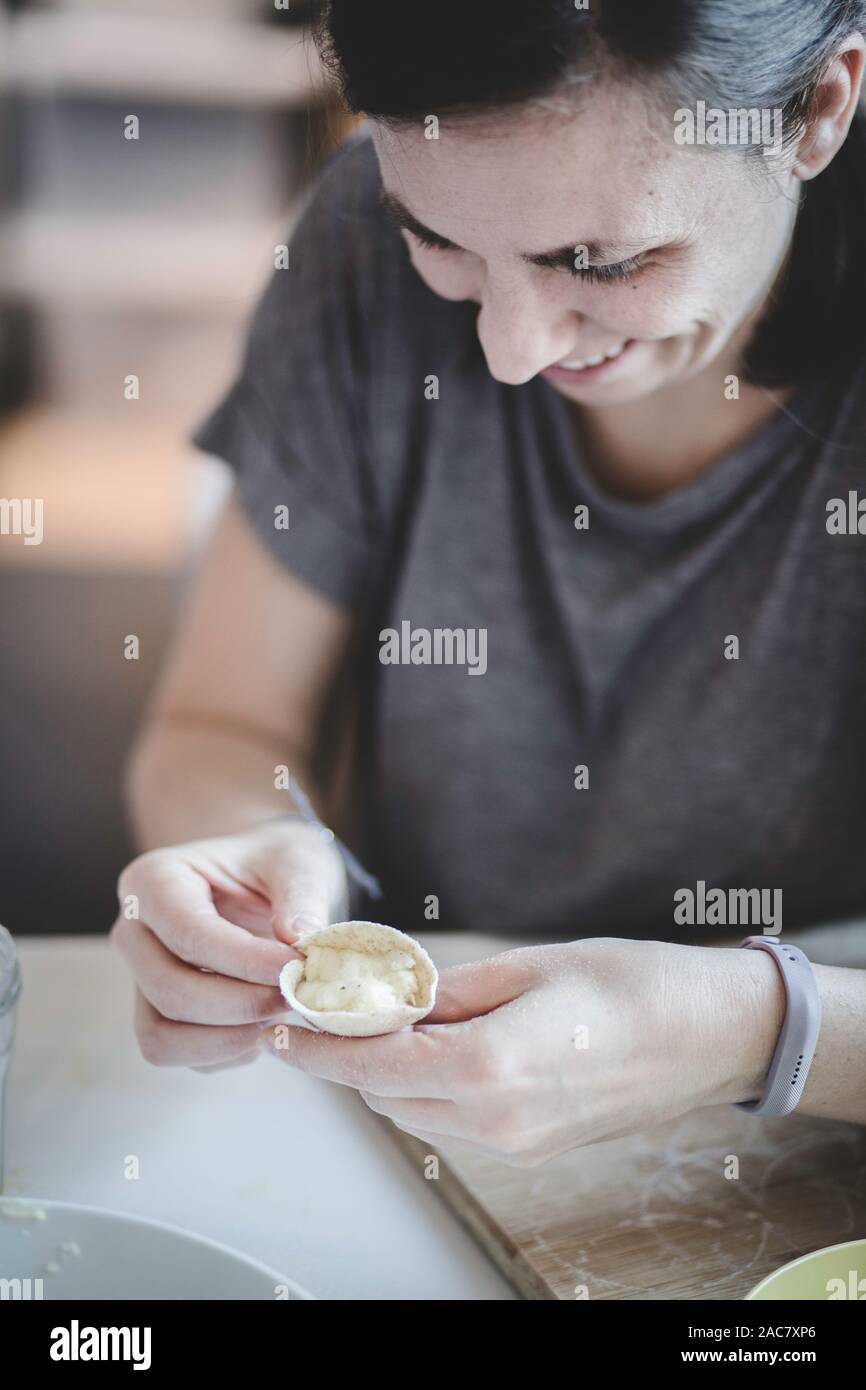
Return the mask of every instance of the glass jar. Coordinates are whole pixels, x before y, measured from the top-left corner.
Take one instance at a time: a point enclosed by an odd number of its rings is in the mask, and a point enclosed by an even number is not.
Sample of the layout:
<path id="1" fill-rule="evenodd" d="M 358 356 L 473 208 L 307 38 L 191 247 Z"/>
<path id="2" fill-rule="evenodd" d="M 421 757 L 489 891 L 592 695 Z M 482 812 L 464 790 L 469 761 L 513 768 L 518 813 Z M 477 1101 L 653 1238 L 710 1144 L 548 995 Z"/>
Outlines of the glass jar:
<path id="1" fill-rule="evenodd" d="M 0 925 L 0 1192 L 4 1191 L 4 1150 L 5 1128 L 4 1122 L 5 1100 L 5 1083 L 13 1046 L 14 1033 L 15 1005 L 20 989 L 20 975 L 14 940 L 6 929 Z"/>

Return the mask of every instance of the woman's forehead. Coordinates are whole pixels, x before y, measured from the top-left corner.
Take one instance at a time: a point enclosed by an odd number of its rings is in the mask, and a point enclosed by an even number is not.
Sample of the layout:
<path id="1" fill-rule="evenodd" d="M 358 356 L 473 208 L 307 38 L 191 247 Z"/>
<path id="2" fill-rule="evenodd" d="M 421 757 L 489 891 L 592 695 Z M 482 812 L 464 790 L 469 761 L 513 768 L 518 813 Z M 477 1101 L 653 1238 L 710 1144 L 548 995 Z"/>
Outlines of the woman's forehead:
<path id="1" fill-rule="evenodd" d="M 385 189 L 423 225 L 467 250 L 501 246 L 522 254 L 543 253 L 565 244 L 616 243 L 627 255 L 654 238 L 674 239 L 686 233 L 741 172 L 736 156 L 684 148 L 673 143 L 673 123 L 667 132 L 657 109 L 625 93 L 618 102 L 608 95 L 586 102 L 571 116 L 505 111 L 497 134 L 491 137 L 489 116 L 477 128 L 472 119 L 441 123 L 432 139 L 423 125 L 393 128 L 371 123 Z"/>

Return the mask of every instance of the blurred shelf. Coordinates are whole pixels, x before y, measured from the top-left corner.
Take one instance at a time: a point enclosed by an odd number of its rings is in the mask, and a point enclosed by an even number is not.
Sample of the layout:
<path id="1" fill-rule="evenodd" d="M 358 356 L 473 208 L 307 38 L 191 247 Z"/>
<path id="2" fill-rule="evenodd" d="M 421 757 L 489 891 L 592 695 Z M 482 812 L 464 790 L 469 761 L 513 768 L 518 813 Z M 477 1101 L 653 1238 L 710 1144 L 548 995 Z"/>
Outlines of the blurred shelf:
<path id="1" fill-rule="evenodd" d="M 47 213 L 17 212 L 0 221 L 0 295 L 50 305 L 141 306 L 151 310 L 170 309 L 223 312 L 248 308 L 274 267 L 274 246 L 285 243 L 300 207 L 298 203 L 278 218 L 240 221 L 130 217 L 76 219 Z"/>
<path id="2" fill-rule="evenodd" d="M 144 420 L 164 415 L 152 447 L 174 457 L 183 446 L 183 430 L 171 441 L 168 417 L 179 409 L 197 421 L 232 378 L 249 313 L 273 270 L 274 248 L 289 239 L 316 170 L 348 128 L 328 89 L 308 28 L 276 21 L 265 0 L 36 0 L 11 12 L 0 5 L 0 96 L 9 92 L 9 132 L 18 149 L 0 188 L 0 306 L 17 336 L 12 348 L 21 358 L 26 330 L 33 342 L 29 395 L 50 404 L 3 425 L 1 495 L 14 495 L 9 481 L 38 457 L 44 470 L 71 452 L 83 484 L 62 493 L 62 509 L 80 519 L 79 495 L 99 506 L 86 477 L 87 439 L 115 431 L 114 462 L 99 487 L 150 488 L 137 474 L 152 474 L 156 491 L 178 472 L 153 466 L 153 449 L 137 447 Z M 141 377 L 142 402 L 112 414 L 128 371 Z M 122 113 L 143 113 L 140 142 L 122 140 Z M 27 567 L 51 562 L 47 545 L 22 554 Z M 156 552 L 137 533 L 129 541 L 131 554 Z M 295 22 L 306 8 L 293 2 Z"/>
<path id="3" fill-rule="evenodd" d="M 177 14 L 182 13 L 184 17 L 221 15 L 236 18 L 261 18 L 263 7 L 270 0 L 135 0 L 139 10 L 144 9 L 151 15 Z M 71 13 L 108 13 L 127 12 L 130 6 L 130 0 L 13 0 L 13 5 L 33 11 L 47 11 Z M 305 0 L 290 0 L 292 10 L 305 8 Z"/>
<path id="4" fill-rule="evenodd" d="M 26 545 L 22 536 L 0 535 L 0 571 L 8 566 L 33 571 L 180 571 L 198 549 L 230 485 L 228 470 L 186 442 L 187 423 L 174 415 L 147 414 L 131 403 L 128 408 L 103 414 L 32 407 L 0 423 L 0 491 L 4 497 L 43 498 L 44 538 L 40 545 Z"/>
<path id="5" fill-rule="evenodd" d="M 320 0 L 287 0 L 287 9 L 276 13 L 272 0 L 135 0 L 138 9 L 154 16 L 182 14 L 185 18 L 214 16 L 261 21 L 289 26 L 307 22 L 319 6 Z M 109 13 L 128 12 L 131 0 L 12 0 L 11 8 L 70 13 Z"/>
<path id="6" fill-rule="evenodd" d="M 326 99 L 322 68 L 315 47 L 304 32 L 218 14 L 198 19 L 175 15 L 76 10 L 70 11 L 26 11 L 0 20 L 0 87 L 29 94 L 97 96 L 235 107 L 308 107 Z"/>

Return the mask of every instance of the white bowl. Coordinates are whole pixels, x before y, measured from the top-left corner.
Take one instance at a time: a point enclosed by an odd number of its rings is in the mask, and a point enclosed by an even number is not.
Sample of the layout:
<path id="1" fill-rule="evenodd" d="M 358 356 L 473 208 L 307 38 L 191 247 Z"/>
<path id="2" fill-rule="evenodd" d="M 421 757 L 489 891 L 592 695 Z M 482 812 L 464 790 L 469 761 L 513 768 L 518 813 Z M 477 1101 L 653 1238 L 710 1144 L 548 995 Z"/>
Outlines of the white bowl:
<path id="1" fill-rule="evenodd" d="M 216 1241 L 158 1221 L 78 1204 L 0 1196 L 0 1279 L 32 1281 L 5 1297 L 41 1297 L 34 1280 L 42 1279 L 41 1296 L 46 1300 L 243 1300 L 312 1299 L 312 1295 L 280 1273 Z"/>

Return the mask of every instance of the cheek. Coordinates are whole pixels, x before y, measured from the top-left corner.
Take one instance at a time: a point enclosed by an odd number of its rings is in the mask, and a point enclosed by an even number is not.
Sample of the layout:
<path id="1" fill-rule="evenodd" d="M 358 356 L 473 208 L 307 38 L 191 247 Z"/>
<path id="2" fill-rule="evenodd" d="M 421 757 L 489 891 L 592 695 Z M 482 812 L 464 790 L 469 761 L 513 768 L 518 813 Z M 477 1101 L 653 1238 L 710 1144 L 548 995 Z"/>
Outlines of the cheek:
<path id="1" fill-rule="evenodd" d="M 652 287 L 646 281 L 607 289 L 594 290 L 591 295 L 584 293 L 572 300 L 572 308 L 586 323 L 599 325 L 616 336 L 641 340 L 661 340 L 688 332 L 695 322 L 693 297 L 681 289 L 675 292 L 656 286 Z"/>
<path id="2" fill-rule="evenodd" d="M 704 280 L 700 282 L 646 280 L 611 291 L 607 301 L 597 300 L 597 307 L 583 306 L 587 317 L 621 331 L 623 336 L 649 340 L 659 340 L 686 335 L 695 335 L 701 328 L 725 326 L 731 309 L 730 296 L 718 283 Z"/>
<path id="3" fill-rule="evenodd" d="M 410 259 L 415 270 L 427 286 L 436 294 L 448 300 L 459 301 L 478 299 L 480 290 L 480 271 L 470 256 L 453 256 L 410 246 Z"/>

